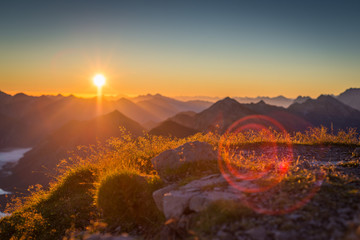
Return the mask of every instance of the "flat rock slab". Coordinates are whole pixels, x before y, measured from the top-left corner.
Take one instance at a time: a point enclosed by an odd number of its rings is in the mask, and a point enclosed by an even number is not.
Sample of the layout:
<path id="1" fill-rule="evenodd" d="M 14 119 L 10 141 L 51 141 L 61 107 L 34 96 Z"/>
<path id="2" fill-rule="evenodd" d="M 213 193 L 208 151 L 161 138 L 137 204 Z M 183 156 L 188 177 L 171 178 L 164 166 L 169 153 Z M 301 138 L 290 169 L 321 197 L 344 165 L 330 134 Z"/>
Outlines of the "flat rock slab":
<path id="1" fill-rule="evenodd" d="M 241 193 L 228 185 L 226 179 L 220 174 L 213 174 L 191 182 L 184 186 L 174 189 L 174 185 L 171 185 L 165 188 L 159 190 L 153 194 L 158 195 L 163 194 L 162 203 L 158 201 L 158 203 L 162 209 L 166 218 L 178 218 L 187 210 L 198 212 L 203 210 L 212 203 L 219 200 L 231 200 L 238 201 L 241 197 Z M 156 199 L 160 199 L 157 196 Z"/>

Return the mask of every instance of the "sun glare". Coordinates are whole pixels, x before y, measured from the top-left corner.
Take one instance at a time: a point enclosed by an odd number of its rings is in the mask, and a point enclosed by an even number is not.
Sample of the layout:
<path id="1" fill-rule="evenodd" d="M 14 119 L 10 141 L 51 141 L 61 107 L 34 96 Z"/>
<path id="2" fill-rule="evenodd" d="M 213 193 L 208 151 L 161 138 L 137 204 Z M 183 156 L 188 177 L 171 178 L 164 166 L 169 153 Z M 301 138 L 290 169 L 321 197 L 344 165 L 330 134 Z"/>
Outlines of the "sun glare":
<path id="1" fill-rule="evenodd" d="M 101 87 L 105 84 L 106 80 L 106 79 L 102 74 L 98 74 L 93 77 L 93 81 L 94 85 L 95 85 L 100 88 Z"/>

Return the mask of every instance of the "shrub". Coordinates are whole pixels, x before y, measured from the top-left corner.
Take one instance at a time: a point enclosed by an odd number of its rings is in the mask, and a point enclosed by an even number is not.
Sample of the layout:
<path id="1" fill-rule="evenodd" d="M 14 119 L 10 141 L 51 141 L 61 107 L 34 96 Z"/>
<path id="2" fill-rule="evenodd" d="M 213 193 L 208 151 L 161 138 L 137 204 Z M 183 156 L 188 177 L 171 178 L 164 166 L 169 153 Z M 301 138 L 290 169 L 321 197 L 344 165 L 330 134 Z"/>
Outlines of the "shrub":
<path id="1" fill-rule="evenodd" d="M 122 231 L 130 231 L 139 230 L 140 228 L 149 230 L 156 228 L 163 219 L 153 200 L 152 195 L 153 187 L 157 185 L 158 180 L 141 176 L 138 173 L 129 171 L 119 171 L 105 176 L 103 180 L 101 180 L 97 193 L 97 205 L 102 212 L 105 221 L 111 229 L 120 226 Z"/>
<path id="2" fill-rule="evenodd" d="M 84 229 L 89 223 L 95 213 L 94 199 L 93 197 L 94 183 L 96 176 L 92 167 L 88 166 L 83 166 L 70 171 L 60 179 L 58 183 L 47 192 L 40 191 L 30 196 L 22 207 L 14 212 L 9 216 L 0 220 L 0 239 L 61 239 L 65 234 L 66 230 L 71 228 Z"/>

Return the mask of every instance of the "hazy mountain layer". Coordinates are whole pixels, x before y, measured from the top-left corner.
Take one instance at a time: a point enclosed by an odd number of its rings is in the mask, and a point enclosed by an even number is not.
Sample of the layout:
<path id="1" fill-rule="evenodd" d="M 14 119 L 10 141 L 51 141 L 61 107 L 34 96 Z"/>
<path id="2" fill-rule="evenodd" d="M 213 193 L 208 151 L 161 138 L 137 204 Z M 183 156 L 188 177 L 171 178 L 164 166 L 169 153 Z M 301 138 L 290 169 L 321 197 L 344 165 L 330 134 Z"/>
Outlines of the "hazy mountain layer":
<path id="1" fill-rule="evenodd" d="M 36 97 L 30 96 L 20 93 L 13 96 L 0 92 L 0 130 L 0 147 L 30 147 L 34 146 L 42 140 L 49 134 L 68 122 L 74 120 L 88 120 L 97 116 L 117 110 L 132 119 L 149 128 L 151 128 L 160 122 L 182 111 L 191 111 L 200 112 L 212 104 L 210 102 L 200 101 L 192 101 L 184 102 L 159 95 L 147 95 L 146 99 L 141 100 L 136 103 L 128 99 L 122 98 L 115 101 L 102 100 L 101 108 L 100 109 L 96 98 L 87 99 L 79 98 L 73 96 L 65 97 L 60 95 L 56 96 L 44 96 Z"/>
<path id="2" fill-rule="evenodd" d="M 36 184 L 48 185 L 50 179 L 48 174 L 55 174 L 54 170 L 60 161 L 68 156 L 68 151 L 79 145 L 83 145 L 94 144 L 98 141 L 102 141 L 111 137 L 116 137 L 121 136 L 120 126 L 125 127 L 127 131 L 136 136 L 142 135 L 145 130 L 140 124 L 134 121 L 117 111 L 114 111 L 110 113 L 90 120 L 82 121 L 72 121 L 66 124 L 51 134 L 25 155 L 11 171 L 14 173 L 11 176 L 0 179 L 0 188 L 8 189 L 12 187 L 16 187 L 20 190 L 26 190 L 29 185 Z"/>
<path id="3" fill-rule="evenodd" d="M 170 119 L 178 124 L 201 131 L 210 131 L 216 129 L 222 132 L 226 131 L 235 121 L 249 116 L 263 115 L 275 120 L 281 124 L 287 131 L 303 131 L 312 126 L 320 126 L 322 125 L 335 130 L 340 129 L 345 129 L 351 127 L 360 129 L 360 111 L 342 103 L 332 96 L 325 96 L 323 95 L 316 99 L 309 99 L 293 104 L 287 108 L 279 107 L 266 104 L 263 100 L 255 104 L 242 104 L 231 98 L 226 98 L 213 104 L 211 107 L 197 114 L 189 115 L 181 113 L 176 115 Z M 256 123 L 267 124 L 259 117 L 254 117 L 253 120 Z"/>
<path id="4" fill-rule="evenodd" d="M 358 110 L 360 110 L 360 88 L 352 88 L 348 89 L 337 97 L 337 99 L 346 104 Z"/>

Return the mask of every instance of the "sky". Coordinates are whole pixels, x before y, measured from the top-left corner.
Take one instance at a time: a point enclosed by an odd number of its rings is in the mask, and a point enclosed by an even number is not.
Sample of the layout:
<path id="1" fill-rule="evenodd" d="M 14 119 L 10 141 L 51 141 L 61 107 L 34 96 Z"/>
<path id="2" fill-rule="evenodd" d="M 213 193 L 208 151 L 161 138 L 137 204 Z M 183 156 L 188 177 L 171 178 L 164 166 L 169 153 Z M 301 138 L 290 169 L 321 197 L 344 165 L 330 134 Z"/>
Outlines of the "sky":
<path id="1" fill-rule="evenodd" d="M 360 1 L 315 1 L 311 0 L 293 1 L 249 1 L 199 1 L 195 0 L 169 1 L 106 0 L 100 1 L 87 0 L 67 1 L 1 1 L 0 10 L 0 90 L 9 93 L 23 92 L 34 95 L 62 93 L 89 96 L 96 94 L 96 88 L 90 80 L 97 73 L 103 73 L 108 80 L 102 91 L 107 95 L 130 96 L 151 93 L 158 93 L 168 96 L 279 96 L 295 97 L 299 95 L 316 97 L 322 94 L 338 94 L 351 87 L 360 87 Z"/>

